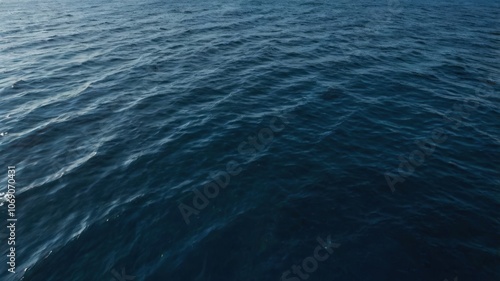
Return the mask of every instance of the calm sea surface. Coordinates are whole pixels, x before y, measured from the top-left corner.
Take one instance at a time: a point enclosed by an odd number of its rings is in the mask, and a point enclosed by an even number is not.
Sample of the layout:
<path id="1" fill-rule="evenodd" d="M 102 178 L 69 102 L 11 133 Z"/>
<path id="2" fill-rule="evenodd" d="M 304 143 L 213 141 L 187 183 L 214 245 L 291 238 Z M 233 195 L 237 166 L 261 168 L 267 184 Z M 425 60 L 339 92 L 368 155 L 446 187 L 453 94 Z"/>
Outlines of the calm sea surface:
<path id="1" fill-rule="evenodd" d="M 500 281 L 500 3 L 496 1 L 322 1 L 176 1 L 75 1 L 7 1 L 0 1 L 0 192 L 8 192 L 8 165 L 15 165 L 15 273 L 8 272 L 8 202 L 0 208 L 0 279 L 8 281 L 110 280 L 121 281 L 272 281 L 403 281 Z"/>

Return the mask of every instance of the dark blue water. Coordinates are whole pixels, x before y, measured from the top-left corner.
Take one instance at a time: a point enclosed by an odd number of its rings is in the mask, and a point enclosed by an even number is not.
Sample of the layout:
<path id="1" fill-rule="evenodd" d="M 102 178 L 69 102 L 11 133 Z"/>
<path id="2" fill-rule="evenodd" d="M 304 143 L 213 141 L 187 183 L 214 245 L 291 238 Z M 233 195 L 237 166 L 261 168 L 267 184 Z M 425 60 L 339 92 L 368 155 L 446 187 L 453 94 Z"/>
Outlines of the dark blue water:
<path id="1" fill-rule="evenodd" d="M 16 273 L 8 273 L 7 204 L 1 207 L 0 280 L 64 280 L 279 281 L 421 280 L 500 281 L 500 59 L 500 5 L 498 1 L 464 2 L 438 0 L 430 2 L 386 1 L 118 1 L 8 1 L 0 2 L 0 192 L 7 192 L 7 165 L 16 165 Z"/>

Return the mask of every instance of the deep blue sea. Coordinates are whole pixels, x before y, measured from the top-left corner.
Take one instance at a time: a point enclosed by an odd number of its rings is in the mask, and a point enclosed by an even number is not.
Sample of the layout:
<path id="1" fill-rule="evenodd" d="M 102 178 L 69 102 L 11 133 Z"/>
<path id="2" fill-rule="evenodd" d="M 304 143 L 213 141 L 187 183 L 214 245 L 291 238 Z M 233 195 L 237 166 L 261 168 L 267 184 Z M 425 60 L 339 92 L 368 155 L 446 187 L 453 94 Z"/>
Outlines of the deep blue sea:
<path id="1" fill-rule="evenodd" d="M 273 281 L 500 281 L 500 1 L 308 0 L 115 1 L 77 0 L 0 1 L 0 192 L 4 193 L 0 210 L 0 280 L 4 281 Z M 15 211 L 15 230 L 8 227 Z"/>

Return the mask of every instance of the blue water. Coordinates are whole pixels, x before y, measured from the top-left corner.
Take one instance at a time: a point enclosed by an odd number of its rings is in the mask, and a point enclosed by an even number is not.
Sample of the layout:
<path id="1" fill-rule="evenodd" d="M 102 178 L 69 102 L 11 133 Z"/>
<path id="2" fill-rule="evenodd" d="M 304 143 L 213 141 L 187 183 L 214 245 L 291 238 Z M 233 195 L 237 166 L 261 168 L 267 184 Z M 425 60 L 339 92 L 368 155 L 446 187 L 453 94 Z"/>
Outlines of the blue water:
<path id="1" fill-rule="evenodd" d="M 5 1 L 0 2 L 0 192 L 6 192 L 8 165 L 16 165 L 16 273 L 7 272 L 7 205 L 1 206 L 0 280 L 138 280 L 221 281 L 282 280 L 341 281 L 360 280 L 500 281 L 500 50 L 500 5 L 498 1 L 313 1 L 190 1 L 73 1 Z"/>

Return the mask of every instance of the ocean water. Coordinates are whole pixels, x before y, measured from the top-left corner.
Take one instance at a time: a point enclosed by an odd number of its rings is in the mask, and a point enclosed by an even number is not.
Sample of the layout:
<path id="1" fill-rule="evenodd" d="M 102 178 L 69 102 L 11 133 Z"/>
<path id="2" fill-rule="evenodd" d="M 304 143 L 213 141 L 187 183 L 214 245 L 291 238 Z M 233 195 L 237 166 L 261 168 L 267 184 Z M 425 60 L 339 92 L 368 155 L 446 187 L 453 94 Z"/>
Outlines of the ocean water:
<path id="1" fill-rule="evenodd" d="M 73 1 L 7 1 L 0 3 L 0 192 L 8 192 L 8 166 L 15 166 L 15 243 L 15 273 L 9 272 L 8 201 L 0 209 L 0 279 L 8 281 L 105 280 L 237 281 L 266 280 L 300 281 L 433 280 L 500 281 L 500 71 L 500 5 L 498 1 L 308 1 L 190 1 Z"/>

